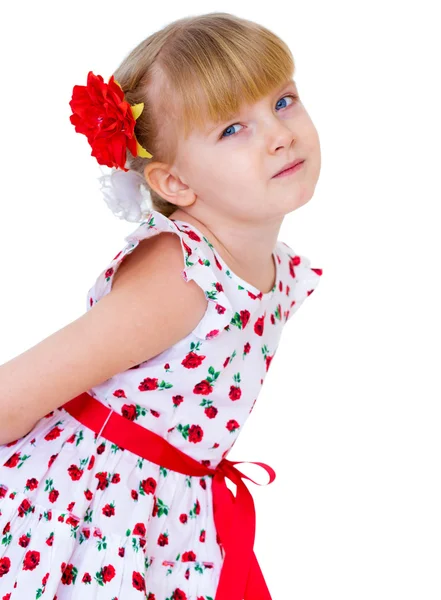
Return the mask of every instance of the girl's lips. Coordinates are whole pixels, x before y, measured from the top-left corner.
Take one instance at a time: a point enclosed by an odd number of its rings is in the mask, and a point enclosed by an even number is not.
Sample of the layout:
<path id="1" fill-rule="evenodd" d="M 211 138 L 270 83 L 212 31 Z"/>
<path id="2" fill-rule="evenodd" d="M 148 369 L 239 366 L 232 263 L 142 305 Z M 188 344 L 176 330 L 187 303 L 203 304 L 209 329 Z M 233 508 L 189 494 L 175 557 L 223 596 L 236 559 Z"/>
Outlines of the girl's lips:
<path id="1" fill-rule="evenodd" d="M 281 172 L 273 177 L 274 178 L 282 177 L 284 176 L 288 176 L 296 172 L 300 169 L 304 162 L 304 160 L 298 162 L 295 166 Z"/>

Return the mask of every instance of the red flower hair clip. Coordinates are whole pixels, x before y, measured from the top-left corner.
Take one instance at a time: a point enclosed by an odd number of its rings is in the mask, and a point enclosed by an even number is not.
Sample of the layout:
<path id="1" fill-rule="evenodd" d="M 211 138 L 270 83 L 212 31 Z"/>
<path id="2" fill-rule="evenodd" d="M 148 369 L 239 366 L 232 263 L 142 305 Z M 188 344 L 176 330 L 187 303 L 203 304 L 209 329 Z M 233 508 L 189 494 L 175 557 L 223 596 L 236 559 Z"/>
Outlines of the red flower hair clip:
<path id="1" fill-rule="evenodd" d="M 151 154 L 140 145 L 135 136 L 134 131 L 136 120 L 140 115 L 144 107 L 144 102 L 131 106 L 124 98 L 124 93 L 119 83 L 111 76 L 107 85 L 101 75 L 94 75 L 91 70 L 88 74 L 86 86 L 75 85 L 73 89 L 72 98 L 69 104 L 73 113 L 69 118 L 77 133 L 85 134 L 92 149 L 91 155 L 95 157 L 99 164 L 122 169 L 127 172 L 125 167 L 126 159 L 127 147 L 133 156 L 152 158 Z"/>

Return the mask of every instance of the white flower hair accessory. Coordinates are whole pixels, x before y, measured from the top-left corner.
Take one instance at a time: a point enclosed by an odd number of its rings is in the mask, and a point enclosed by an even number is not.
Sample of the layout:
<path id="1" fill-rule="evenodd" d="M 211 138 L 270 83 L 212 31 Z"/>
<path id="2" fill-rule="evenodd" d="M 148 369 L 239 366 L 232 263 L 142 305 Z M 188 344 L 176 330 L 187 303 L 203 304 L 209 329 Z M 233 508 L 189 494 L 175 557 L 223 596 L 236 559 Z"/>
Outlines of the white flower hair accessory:
<path id="1" fill-rule="evenodd" d="M 153 207 L 150 192 L 146 186 L 145 178 L 139 173 L 133 170 L 126 171 L 113 167 L 105 171 L 100 166 L 100 170 L 103 175 L 98 178 L 101 185 L 101 191 L 108 206 L 117 217 L 132 222 L 141 222 Z"/>

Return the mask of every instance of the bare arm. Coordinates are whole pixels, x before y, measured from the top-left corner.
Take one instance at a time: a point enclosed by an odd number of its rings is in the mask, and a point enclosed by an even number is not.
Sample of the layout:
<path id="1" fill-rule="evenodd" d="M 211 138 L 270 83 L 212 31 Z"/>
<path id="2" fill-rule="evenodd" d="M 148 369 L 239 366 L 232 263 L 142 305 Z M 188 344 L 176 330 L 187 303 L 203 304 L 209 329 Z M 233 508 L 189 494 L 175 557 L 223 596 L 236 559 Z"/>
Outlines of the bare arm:
<path id="1" fill-rule="evenodd" d="M 115 275 L 111 291 L 83 315 L 21 354 L 0 366 L 0 445 L 15 440 L 29 432 L 40 418 L 82 392 L 103 382 L 112 376 L 157 355 L 186 336 L 194 329 L 205 313 L 207 302 L 203 290 L 193 281 L 185 282 L 182 277 L 183 258 L 179 237 L 174 234 L 160 233 L 141 242 L 135 250 L 124 259 Z"/>

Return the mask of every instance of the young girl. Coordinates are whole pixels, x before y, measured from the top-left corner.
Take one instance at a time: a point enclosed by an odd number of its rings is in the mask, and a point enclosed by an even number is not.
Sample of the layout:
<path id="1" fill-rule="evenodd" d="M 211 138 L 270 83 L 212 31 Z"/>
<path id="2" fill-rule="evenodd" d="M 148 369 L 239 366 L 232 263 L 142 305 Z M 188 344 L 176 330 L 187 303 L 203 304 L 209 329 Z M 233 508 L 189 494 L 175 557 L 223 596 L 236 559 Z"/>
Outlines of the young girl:
<path id="1" fill-rule="evenodd" d="M 32 599 L 169 600 L 271 600 L 271 596 L 253 551 L 255 527 L 253 499 L 243 478 L 249 479 L 227 457 L 253 408 L 276 351 L 285 324 L 317 286 L 322 272 L 277 237 L 284 216 L 310 200 L 320 172 L 319 139 L 293 80 L 294 62 L 288 47 L 272 32 L 249 21 L 222 12 L 181 19 L 147 38 L 129 54 L 108 82 L 89 71 L 87 85 L 73 87 L 71 121 L 77 132 L 86 135 L 97 163 L 110 167 L 121 179 L 110 195 L 116 213 L 125 202 L 126 218 L 137 203 L 141 222 L 89 289 L 85 315 L 0 367 L 0 383 L 7 412 L 2 415 L 0 457 L 0 600 Z M 135 188 L 132 177 L 142 178 L 153 207 L 143 207 L 142 187 Z M 236 486 L 234 495 L 226 484 L 226 477 Z M 274 480 L 275 472 L 267 465 L 261 465 Z"/>

